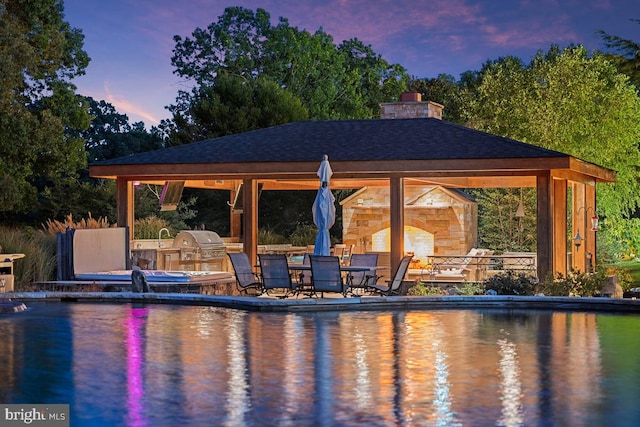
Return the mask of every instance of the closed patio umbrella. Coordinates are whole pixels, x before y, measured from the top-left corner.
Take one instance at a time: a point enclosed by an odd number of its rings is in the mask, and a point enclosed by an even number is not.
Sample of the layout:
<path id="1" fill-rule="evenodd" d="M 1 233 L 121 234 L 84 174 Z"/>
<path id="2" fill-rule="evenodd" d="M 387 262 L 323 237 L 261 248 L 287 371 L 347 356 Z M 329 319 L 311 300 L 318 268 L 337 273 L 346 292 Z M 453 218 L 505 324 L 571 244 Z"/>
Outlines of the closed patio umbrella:
<path id="1" fill-rule="evenodd" d="M 329 230 L 335 222 L 335 199 L 330 189 L 330 179 L 332 172 L 327 155 L 324 156 L 317 173 L 320 179 L 320 186 L 312 208 L 314 224 L 318 227 L 318 232 L 315 243 L 314 255 L 330 255 L 330 239 Z"/>

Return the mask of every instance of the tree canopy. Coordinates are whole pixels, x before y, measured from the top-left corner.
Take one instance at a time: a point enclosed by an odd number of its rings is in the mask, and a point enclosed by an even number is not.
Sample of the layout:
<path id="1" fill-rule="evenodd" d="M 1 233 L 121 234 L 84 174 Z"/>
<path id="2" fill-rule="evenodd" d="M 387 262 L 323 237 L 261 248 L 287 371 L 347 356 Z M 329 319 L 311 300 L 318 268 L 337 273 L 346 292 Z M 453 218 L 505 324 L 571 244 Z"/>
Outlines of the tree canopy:
<path id="1" fill-rule="evenodd" d="M 160 126 L 171 144 L 183 144 L 277 125 L 308 118 L 308 113 L 300 100 L 290 93 L 282 89 L 274 82 L 262 77 L 248 80 L 235 75 L 231 75 L 220 71 L 212 82 L 193 89 L 191 93 L 181 92 L 178 99 L 180 103 L 170 107 L 173 117 L 172 121 L 163 121 Z"/>
<path id="2" fill-rule="evenodd" d="M 640 88 L 640 43 L 625 39 L 618 36 L 608 34 L 602 29 L 597 32 L 602 38 L 606 47 L 618 53 L 609 53 L 605 55 L 614 62 L 618 66 L 620 71 L 628 75 L 633 84 Z M 640 24 L 640 18 L 631 20 Z"/>
<path id="3" fill-rule="evenodd" d="M 83 138 L 90 163 L 157 149 L 164 147 L 164 142 L 159 135 L 147 132 L 142 122 L 130 124 L 128 116 L 117 112 L 113 105 L 103 100 L 97 101 L 87 96 L 88 109 L 92 120 L 89 128 L 79 134 Z"/>
<path id="4" fill-rule="evenodd" d="M 349 40 L 336 47 L 332 37 L 319 28 L 314 34 L 290 26 L 286 18 L 280 18 L 277 26 L 271 25 L 269 13 L 262 9 L 254 11 L 240 7 L 231 7 L 226 9 L 216 22 L 209 25 L 206 29 L 196 28 L 190 37 L 174 36 L 175 45 L 172 60 L 175 69 L 174 73 L 190 81 L 199 89 L 213 86 L 219 73 L 241 77 L 247 80 L 261 78 L 272 81 L 301 100 L 311 119 L 331 119 L 370 118 L 379 116 L 378 102 L 395 100 L 406 87 L 409 78 L 401 66 L 388 63 L 368 46 L 356 39 Z M 190 100 L 183 94 L 178 105 L 171 108 L 174 114 L 187 111 L 183 102 Z M 197 103 L 197 91 L 191 95 Z"/>
<path id="5" fill-rule="evenodd" d="M 80 168 L 87 167 L 82 138 L 65 131 L 85 129 L 90 120 L 83 98 L 75 94 L 76 87 L 69 80 L 84 73 L 90 59 L 83 50 L 83 36 L 79 30 L 71 28 L 63 19 L 63 5 L 61 0 L 0 0 L 0 74 L 2 78 L 0 89 L 0 184 L 4 190 L 0 194 L 0 213 L 9 219 L 12 215 L 28 213 L 37 203 L 47 203 L 56 186 L 67 184 L 75 179 Z"/>
<path id="6" fill-rule="evenodd" d="M 411 81 L 409 86 L 412 91 L 421 93 L 423 100 L 427 100 L 439 103 L 445 107 L 443 111 L 443 119 L 452 122 L 461 124 L 464 120 L 463 113 L 470 100 L 469 98 L 472 93 L 466 85 L 462 81 L 457 82 L 453 76 L 446 74 L 440 74 L 435 78 L 415 79 Z"/>
<path id="7" fill-rule="evenodd" d="M 589 55 L 583 46 L 575 46 L 560 50 L 556 45 L 546 52 L 539 52 L 528 66 L 518 59 L 509 57 L 487 65 L 467 117 L 468 123 L 473 127 L 496 134 L 563 152 L 617 171 L 617 182 L 613 184 L 599 185 L 597 191 L 599 214 L 614 220 L 630 214 L 640 205 L 639 178 L 640 154 L 637 147 L 640 136 L 640 99 L 627 77 L 619 73 L 613 64 L 600 54 Z"/>

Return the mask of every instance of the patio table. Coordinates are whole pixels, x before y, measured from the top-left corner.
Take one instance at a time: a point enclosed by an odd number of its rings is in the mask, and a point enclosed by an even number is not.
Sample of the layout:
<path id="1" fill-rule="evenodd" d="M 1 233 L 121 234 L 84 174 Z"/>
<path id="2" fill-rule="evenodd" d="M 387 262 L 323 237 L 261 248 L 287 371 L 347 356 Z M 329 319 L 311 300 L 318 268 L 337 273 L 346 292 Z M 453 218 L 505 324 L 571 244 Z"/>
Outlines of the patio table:
<path id="1" fill-rule="evenodd" d="M 350 277 L 350 273 L 357 272 L 368 272 L 373 270 L 384 269 L 388 269 L 388 266 L 340 266 L 340 271 L 347 273 L 347 282 L 349 289 L 353 289 L 354 287 L 351 282 Z M 303 276 L 305 271 L 311 271 L 311 266 L 309 265 L 294 263 L 289 263 L 288 266 L 290 270 L 295 271 L 301 271 Z M 354 295 L 353 290 L 350 294 Z M 313 285 L 311 281 L 311 288 Z M 302 277 L 300 281 L 302 283 Z"/>

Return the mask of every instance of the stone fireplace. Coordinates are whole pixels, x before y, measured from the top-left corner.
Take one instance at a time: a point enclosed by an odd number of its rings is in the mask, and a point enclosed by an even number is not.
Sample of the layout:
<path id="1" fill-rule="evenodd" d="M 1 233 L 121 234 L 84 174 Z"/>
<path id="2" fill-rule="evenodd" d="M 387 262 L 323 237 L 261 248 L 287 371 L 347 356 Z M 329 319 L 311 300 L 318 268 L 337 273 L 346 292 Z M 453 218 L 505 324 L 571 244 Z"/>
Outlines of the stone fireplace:
<path id="1" fill-rule="evenodd" d="M 477 204 L 461 191 L 437 186 L 415 186 L 405 185 L 404 218 L 405 252 L 413 252 L 418 262 L 425 262 L 428 255 L 457 255 L 464 254 L 477 245 Z M 343 242 L 348 245 L 355 244 L 355 252 L 390 252 L 390 208 L 388 187 L 365 187 L 342 201 L 343 233 Z"/>

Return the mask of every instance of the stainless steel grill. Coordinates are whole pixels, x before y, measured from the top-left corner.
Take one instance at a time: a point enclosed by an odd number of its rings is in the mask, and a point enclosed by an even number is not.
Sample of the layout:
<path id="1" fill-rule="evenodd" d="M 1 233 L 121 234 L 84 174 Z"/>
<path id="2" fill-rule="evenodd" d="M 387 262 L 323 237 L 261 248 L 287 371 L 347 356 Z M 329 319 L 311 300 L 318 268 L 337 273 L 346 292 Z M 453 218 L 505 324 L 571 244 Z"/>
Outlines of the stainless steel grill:
<path id="1" fill-rule="evenodd" d="M 207 271 L 224 270 L 223 266 L 226 253 L 223 241 L 218 234 L 212 231 L 202 230 L 183 230 L 177 234 L 173 242 L 173 247 L 180 249 L 180 267 L 184 270 Z"/>

